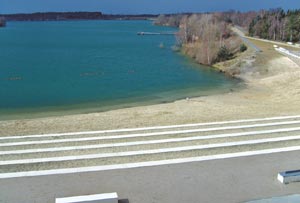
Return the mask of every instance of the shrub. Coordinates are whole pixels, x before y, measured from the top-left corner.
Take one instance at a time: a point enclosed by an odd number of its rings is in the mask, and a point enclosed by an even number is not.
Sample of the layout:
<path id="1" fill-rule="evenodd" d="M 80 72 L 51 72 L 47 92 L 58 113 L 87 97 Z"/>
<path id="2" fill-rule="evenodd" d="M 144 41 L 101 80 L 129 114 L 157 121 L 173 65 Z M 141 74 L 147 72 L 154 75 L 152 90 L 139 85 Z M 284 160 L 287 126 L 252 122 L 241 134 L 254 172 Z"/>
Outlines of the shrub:
<path id="1" fill-rule="evenodd" d="M 241 44 L 240 47 L 240 52 L 243 52 L 247 50 L 247 46 L 245 44 Z"/>
<path id="2" fill-rule="evenodd" d="M 228 49 L 226 46 L 222 46 L 219 50 L 218 52 L 216 61 L 219 62 L 225 61 L 230 59 L 234 56 L 233 55 Z"/>

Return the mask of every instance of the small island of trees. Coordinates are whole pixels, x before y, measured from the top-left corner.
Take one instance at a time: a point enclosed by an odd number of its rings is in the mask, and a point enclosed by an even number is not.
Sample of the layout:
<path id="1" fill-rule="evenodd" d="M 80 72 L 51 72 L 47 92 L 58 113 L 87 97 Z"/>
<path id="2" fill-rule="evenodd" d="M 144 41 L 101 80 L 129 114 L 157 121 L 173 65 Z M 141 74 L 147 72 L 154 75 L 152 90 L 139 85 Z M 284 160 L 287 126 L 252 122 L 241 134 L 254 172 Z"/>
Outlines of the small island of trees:
<path id="1" fill-rule="evenodd" d="M 6 26 L 6 22 L 4 18 L 0 18 L 0 27 L 5 27 Z"/>

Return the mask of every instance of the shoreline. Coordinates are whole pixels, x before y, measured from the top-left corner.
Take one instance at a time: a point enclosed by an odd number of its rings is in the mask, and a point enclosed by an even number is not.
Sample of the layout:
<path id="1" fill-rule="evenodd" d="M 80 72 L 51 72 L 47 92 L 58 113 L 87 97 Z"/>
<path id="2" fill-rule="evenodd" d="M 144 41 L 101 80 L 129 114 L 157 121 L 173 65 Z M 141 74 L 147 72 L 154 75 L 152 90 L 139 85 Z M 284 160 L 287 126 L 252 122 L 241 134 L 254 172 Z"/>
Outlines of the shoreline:
<path id="1" fill-rule="evenodd" d="M 22 64 L 11 62 L 16 68 L 17 75 L 9 72 L 4 75 L 2 79 L 5 87 L 8 82 L 8 89 L 2 93 L 3 98 L 2 105 L 0 109 L 0 120 L 15 120 L 54 116 L 60 116 L 84 113 L 101 112 L 137 106 L 151 105 L 161 103 L 172 102 L 189 97 L 203 96 L 228 91 L 233 87 L 235 82 L 229 78 L 225 78 L 222 74 L 212 71 L 208 68 L 199 69 L 199 65 L 176 53 L 172 49 L 174 42 L 174 36 L 162 39 L 158 36 L 150 41 L 139 37 L 134 33 L 143 26 L 143 30 L 161 30 L 172 31 L 175 29 L 167 28 L 162 29 L 154 26 L 148 22 L 141 22 L 124 23 L 117 22 L 102 25 L 111 27 L 117 31 L 120 26 L 128 27 L 128 31 L 125 35 L 132 39 L 132 44 L 138 44 L 142 43 L 143 46 L 139 46 L 138 50 L 150 50 L 144 55 L 145 59 L 137 60 L 137 64 L 133 66 L 132 61 L 127 58 L 139 56 L 132 51 L 131 54 L 117 54 L 119 62 L 111 64 L 112 57 L 103 52 L 109 51 L 110 46 L 102 51 L 96 52 L 97 48 L 89 48 L 82 52 L 86 56 L 79 60 L 79 65 L 75 65 L 72 73 L 68 67 L 71 54 L 64 55 L 65 60 L 58 62 L 48 63 L 46 54 L 41 55 L 43 58 L 35 63 L 46 69 L 42 72 L 37 71 L 30 75 L 26 75 L 28 71 L 24 71 L 20 68 Z M 51 73 L 51 66 L 56 67 L 60 67 L 62 74 Z M 32 28 L 44 29 L 48 29 L 49 25 L 37 24 Z M 71 83 L 63 91 L 71 91 L 66 94 L 58 87 L 67 83 Z M 143 83 L 140 76 L 144 71 L 149 79 Z M 11 77 L 18 77 L 22 76 L 22 81 L 18 82 L 10 81 Z M 24 91 L 20 93 L 14 89 L 18 84 L 23 91 L 22 83 L 24 83 Z M 147 58 L 148 53 L 154 54 L 149 63 L 144 63 Z M 68 24 L 68 26 L 86 26 L 85 23 Z M 166 44 L 164 49 L 157 45 L 162 41 Z M 31 54 L 27 56 L 26 53 L 16 51 L 17 56 L 20 53 L 28 58 Z M 98 23 L 92 23 L 87 26 L 92 26 L 99 27 Z M 32 89 L 45 93 L 37 95 Z M 119 76 L 114 77 L 114 71 L 120 72 Z M 125 50 L 132 50 L 124 45 L 121 48 Z M 165 54 L 168 58 L 161 58 L 159 54 Z M 90 47 L 93 41 L 87 41 L 88 47 Z M 72 49 L 76 55 L 79 53 L 77 49 Z M 89 61 L 85 57 L 90 57 L 94 59 Z M 48 41 L 55 41 L 51 36 Z M 60 26 L 60 22 L 53 27 Z M 69 81 L 68 74 L 72 75 Z M 47 80 L 41 83 L 34 80 L 42 81 Z M 110 34 L 103 32 L 105 36 Z M 105 57 L 99 57 L 102 53 Z M 49 31 L 53 29 L 50 25 Z M 50 58 L 55 56 L 49 54 Z M 111 88 L 117 90 L 112 92 Z M 93 37 L 98 38 L 98 34 Z M 46 65 L 41 65 L 46 61 Z M 56 83 L 52 83 L 51 78 Z M 45 75 L 49 72 L 50 76 Z M 155 70 L 151 69 L 155 66 Z M 32 51 L 34 54 L 35 48 Z"/>
<path id="2" fill-rule="evenodd" d="M 66 116 L 96 113 L 103 113 L 105 112 L 131 108 L 149 106 L 164 104 L 168 104 L 183 100 L 191 99 L 216 95 L 226 94 L 232 92 L 239 91 L 245 88 L 245 85 L 241 79 L 232 77 L 229 74 L 224 77 L 231 77 L 228 79 L 232 80 L 232 84 L 220 87 L 211 87 L 207 89 L 199 89 L 199 87 L 192 87 L 180 89 L 165 91 L 142 96 L 132 97 L 124 99 L 119 99 L 112 101 L 96 102 L 72 104 L 68 105 L 53 106 L 37 107 L 33 108 L 9 109 L 0 111 L 0 122 L 16 120 L 41 119 L 41 118 L 54 117 Z M 220 72 L 216 68 L 214 71 Z M 207 67 L 209 69 L 213 67 Z"/>
<path id="3" fill-rule="evenodd" d="M 274 49 L 272 43 L 262 42 L 251 39 L 253 43 L 262 49 L 262 52 L 256 55 L 254 59 L 252 55 L 246 54 L 242 69 L 241 76 L 247 87 L 239 91 L 222 94 L 192 98 L 187 100 L 178 100 L 174 102 L 152 105 L 134 107 L 108 111 L 104 112 L 72 115 L 59 116 L 31 119 L 0 121 L 0 135 L 18 135 L 42 133 L 49 133 L 68 132 L 98 130 L 139 127 L 168 125 L 219 121 L 278 116 L 300 115 L 300 67 L 288 58 L 277 53 Z"/>

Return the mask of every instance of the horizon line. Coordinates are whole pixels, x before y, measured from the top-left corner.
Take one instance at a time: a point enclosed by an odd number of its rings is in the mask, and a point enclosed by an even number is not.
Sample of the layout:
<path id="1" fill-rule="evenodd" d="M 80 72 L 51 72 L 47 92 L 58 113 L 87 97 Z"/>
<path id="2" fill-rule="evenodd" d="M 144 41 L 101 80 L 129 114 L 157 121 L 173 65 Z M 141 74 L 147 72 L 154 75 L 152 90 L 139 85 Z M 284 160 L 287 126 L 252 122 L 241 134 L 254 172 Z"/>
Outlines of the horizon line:
<path id="1" fill-rule="evenodd" d="M 281 8 L 283 7 L 279 7 L 277 8 L 271 8 L 265 9 L 267 8 L 255 9 L 246 10 L 228 9 L 224 10 L 206 11 L 197 11 L 199 12 L 191 11 L 174 12 L 168 13 L 124 13 L 108 13 L 100 11 L 85 11 L 81 10 L 73 11 L 41 11 L 27 12 L 7 13 L 0 13 L 0 15 L 9 15 L 28 14 L 47 13 L 74 13 L 79 12 L 92 13 L 99 12 L 97 13 L 102 13 L 102 15 L 120 15 L 124 16 L 133 15 L 165 15 L 184 14 L 195 14 L 208 13 L 231 12 L 231 11 L 244 13 L 251 12 L 257 12 L 261 10 L 265 10 L 266 11 L 279 8 L 285 10 L 283 11 L 292 10 L 298 10 L 298 8 L 289 9 Z"/>

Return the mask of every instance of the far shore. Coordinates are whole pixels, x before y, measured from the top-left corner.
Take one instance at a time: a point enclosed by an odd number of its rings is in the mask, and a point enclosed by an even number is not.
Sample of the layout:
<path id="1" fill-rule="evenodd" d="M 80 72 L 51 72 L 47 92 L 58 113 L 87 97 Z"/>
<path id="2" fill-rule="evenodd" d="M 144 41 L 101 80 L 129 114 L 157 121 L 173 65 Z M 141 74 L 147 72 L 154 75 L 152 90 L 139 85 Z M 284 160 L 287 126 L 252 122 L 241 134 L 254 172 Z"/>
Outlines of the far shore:
<path id="1" fill-rule="evenodd" d="M 105 112 L 62 116 L 17 120 L 0 121 L 0 136 L 13 135 L 19 135 L 45 133 L 68 132 L 97 130 L 138 127 L 167 125 L 231 120 L 277 116 L 300 115 L 300 67 L 288 58 L 277 53 L 273 47 L 273 43 L 250 39 L 250 40 L 263 51 L 258 53 L 250 49 L 233 61 L 217 65 L 221 69 L 225 67 L 230 68 L 234 65 L 241 67 L 240 77 L 245 81 L 247 88 L 239 91 L 208 96 L 193 98 L 186 100 L 180 100 L 170 103 L 135 107 L 109 111 Z"/>

